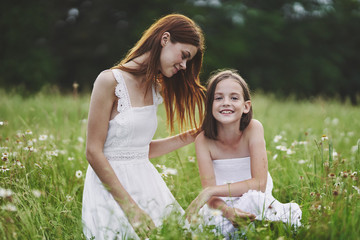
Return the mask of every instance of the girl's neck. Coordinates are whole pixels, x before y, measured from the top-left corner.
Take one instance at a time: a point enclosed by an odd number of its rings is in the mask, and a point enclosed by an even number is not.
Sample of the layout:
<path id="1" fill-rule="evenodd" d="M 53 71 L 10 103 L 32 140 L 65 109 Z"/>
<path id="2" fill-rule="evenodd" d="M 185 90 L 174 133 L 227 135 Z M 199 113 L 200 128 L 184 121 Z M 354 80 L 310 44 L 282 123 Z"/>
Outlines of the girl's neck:
<path id="1" fill-rule="evenodd" d="M 240 140 L 242 136 L 243 132 L 239 130 L 239 126 L 236 126 L 236 124 L 228 125 L 223 125 L 219 124 L 217 127 L 218 133 L 217 140 L 224 144 L 226 144 L 230 145 L 235 144 L 240 141 Z"/>

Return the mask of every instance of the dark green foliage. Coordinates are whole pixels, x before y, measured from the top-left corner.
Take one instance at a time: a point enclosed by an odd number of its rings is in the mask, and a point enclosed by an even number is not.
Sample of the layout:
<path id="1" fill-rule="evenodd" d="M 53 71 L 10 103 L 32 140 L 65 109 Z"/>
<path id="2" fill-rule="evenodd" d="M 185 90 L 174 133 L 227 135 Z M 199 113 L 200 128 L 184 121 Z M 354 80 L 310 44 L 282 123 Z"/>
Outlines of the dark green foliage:
<path id="1" fill-rule="evenodd" d="M 180 0 L 169 1 L 159 0 L 125 0 L 121 1 L 107 0 L 82 0 L 52 1 L 38 0 L 36 1 L 1 1 L 0 6 L 0 87 L 8 89 L 16 87 L 24 92 L 36 92 L 45 85 L 58 85 L 63 90 L 70 91 L 74 82 L 78 82 L 81 90 L 89 90 L 98 73 L 116 64 L 136 42 L 144 30 L 160 17 L 169 13 L 182 13 L 195 20 L 204 30 L 207 48 L 205 55 L 202 79 L 204 83 L 211 72 L 219 68 L 237 68 L 253 90 L 259 89 L 285 96 L 292 95 L 303 98 L 319 95 L 330 97 L 339 97 L 343 100 L 349 98 L 353 104 L 357 104 L 360 91 L 360 58 L 358 54 L 360 46 L 360 2 L 352 0 L 332 1 L 301 0 L 297 1 L 282 0 L 262 1 L 218 1 Z M 68 13 L 71 8 L 75 10 L 74 14 Z"/>

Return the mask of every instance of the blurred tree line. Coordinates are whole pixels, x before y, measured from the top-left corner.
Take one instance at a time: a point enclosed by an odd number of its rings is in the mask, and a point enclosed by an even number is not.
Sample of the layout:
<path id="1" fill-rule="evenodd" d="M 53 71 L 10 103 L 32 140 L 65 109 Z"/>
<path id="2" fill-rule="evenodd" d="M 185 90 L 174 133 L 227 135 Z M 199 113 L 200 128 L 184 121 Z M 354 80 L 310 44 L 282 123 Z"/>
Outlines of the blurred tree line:
<path id="1" fill-rule="evenodd" d="M 65 0 L 59 1 L 37 0 L 32 1 L 22 0 L 1 0 L 0 8 L 0 88 L 15 89 L 23 94 L 38 92 L 45 86 L 57 85 L 62 91 L 70 91 L 74 82 L 79 83 L 81 91 L 90 91 L 94 80 L 99 73 L 117 63 L 136 42 L 144 30 L 157 19 L 169 13 L 182 13 L 196 21 L 204 31 L 207 45 L 201 79 L 205 82 L 211 72 L 219 68 L 236 68 L 248 82 L 251 88 L 275 93 L 281 96 L 295 95 L 300 98 L 314 96 L 339 97 L 344 100 L 349 98 L 354 105 L 358 102 L 360 88 L 360 0 L 270 0 L 266 1 L 254 0 L 241 1 L 231 0 L 83 0 Z"/>

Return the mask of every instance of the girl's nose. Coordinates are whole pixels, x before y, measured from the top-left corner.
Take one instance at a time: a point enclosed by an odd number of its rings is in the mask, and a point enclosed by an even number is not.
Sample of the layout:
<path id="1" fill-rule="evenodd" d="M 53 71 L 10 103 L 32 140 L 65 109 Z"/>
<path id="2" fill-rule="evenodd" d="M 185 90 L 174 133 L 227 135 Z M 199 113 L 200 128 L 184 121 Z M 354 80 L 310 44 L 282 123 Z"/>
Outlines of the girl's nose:
<path id="1" fill-rule="evenodd" d="M 224 97 L 223 101 L 223 105 L 229 105 L 230 101 L 229 98 L 225 97 Z"/>

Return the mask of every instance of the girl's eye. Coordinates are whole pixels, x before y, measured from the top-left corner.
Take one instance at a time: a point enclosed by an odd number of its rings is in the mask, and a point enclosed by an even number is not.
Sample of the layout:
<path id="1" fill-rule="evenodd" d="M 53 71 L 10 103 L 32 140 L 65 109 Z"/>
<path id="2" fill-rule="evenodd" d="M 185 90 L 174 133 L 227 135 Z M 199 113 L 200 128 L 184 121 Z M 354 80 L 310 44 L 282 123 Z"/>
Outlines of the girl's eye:
<path id="1" fill-rule="evenodd" d="M 223 98 L 221 97 L 215 97 L 215 100 L 221 100 Z"/>
<path id="2" fill-rule="evenodd" d="M 238 100 L 238 97 L 232 97 L 232 100 Z"/>

